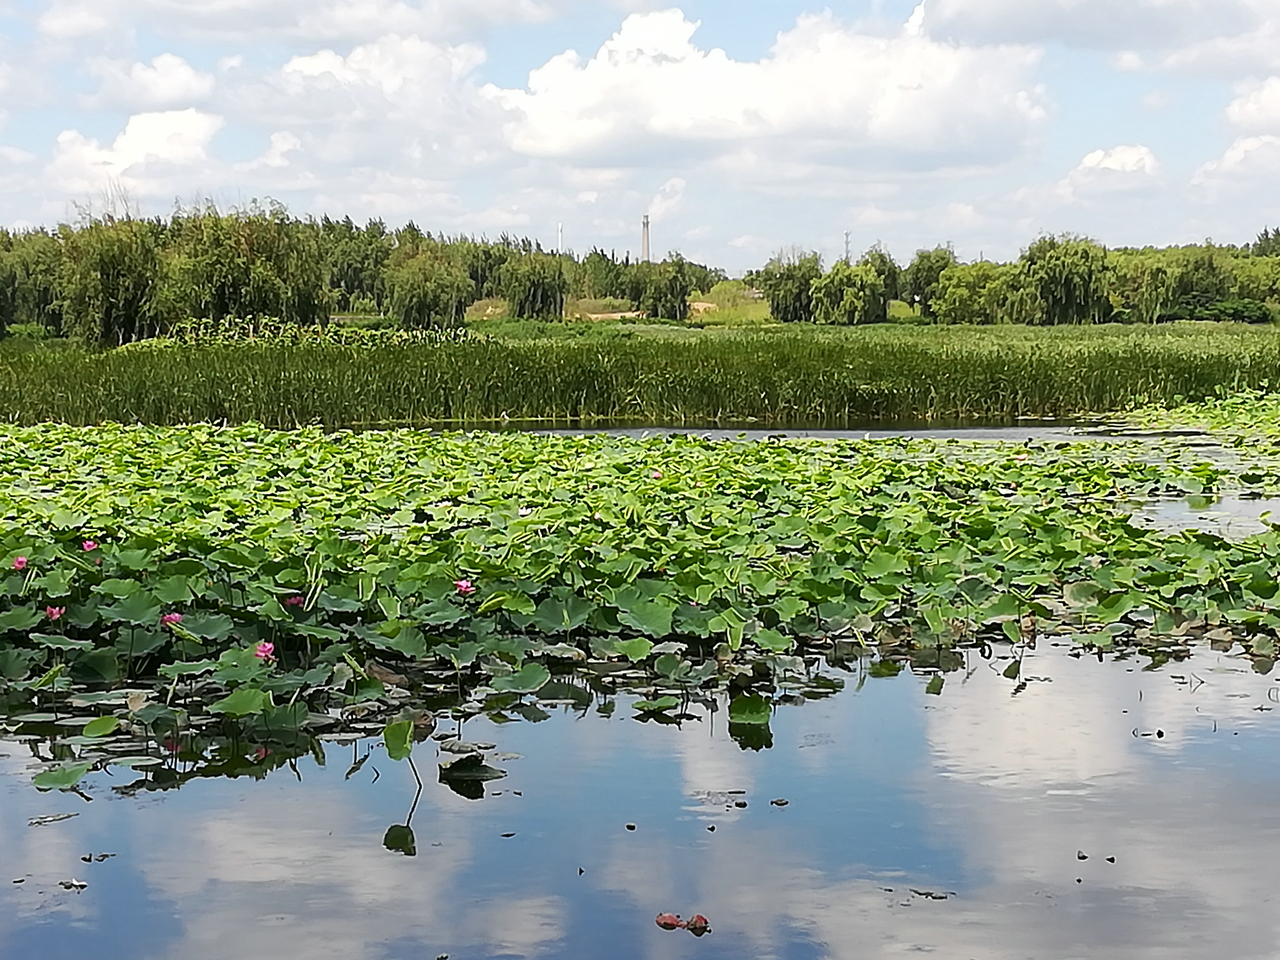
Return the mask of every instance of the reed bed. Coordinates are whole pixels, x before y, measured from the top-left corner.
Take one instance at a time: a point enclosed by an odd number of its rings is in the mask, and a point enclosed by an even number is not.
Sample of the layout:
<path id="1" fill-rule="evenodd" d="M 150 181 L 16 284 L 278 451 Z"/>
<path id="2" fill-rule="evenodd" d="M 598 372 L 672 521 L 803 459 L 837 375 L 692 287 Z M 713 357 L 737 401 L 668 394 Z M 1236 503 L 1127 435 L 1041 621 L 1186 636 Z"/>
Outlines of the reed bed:
<path id="1" fill-rule="evenodd" d="M 1066 417 L 1126 410 L 1139 405 L 1169 406 L 1280 382 L 1280 330 L 1226 325 L 1179 324 L 1159 327 L 1035 328 L 771 328 L 749 331 L 708 331 L 684 338 L 636 337 L 612 340 L 463 338 L 427 343 L 230 342 L 145 344 L 113 351 L 32 348 L 0 350 L 0 420 L 26 424 L 48 421 L 88 424 L 110 421 L 164 425 L 211 421 L 287 427 L 315 423 L 334 428 L 520 421 L 857 426 L 878 421 L 989 421 L 1027 417 Z"/>

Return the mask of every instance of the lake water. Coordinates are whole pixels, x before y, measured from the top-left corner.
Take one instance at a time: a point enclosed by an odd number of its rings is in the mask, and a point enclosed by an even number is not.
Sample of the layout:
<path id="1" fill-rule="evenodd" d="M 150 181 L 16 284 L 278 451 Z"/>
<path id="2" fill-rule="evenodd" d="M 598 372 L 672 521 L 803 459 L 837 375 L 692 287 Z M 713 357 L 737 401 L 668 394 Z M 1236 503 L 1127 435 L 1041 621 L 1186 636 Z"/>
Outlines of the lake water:
<path id="1" fill-rule="evenodd" d="M 1023 661 L 1020 682 L 1004 677 L 1011 648 L 962 652 L 963 669 L 948 674 L 941 696 L 927 695 L 925 676 L 868 677 L 868 661 L 820 668 L 845 686 L 827 699 L 779 702 L 771 726 L 746 737 L 701 705 L 679 726 L 637 721 L 624 696 L 612 716 L 548 704 L 543 722 L 468 721 L 464 739 L 492 743 L 490 762 L 509 772 L 470 801 L 436 780 L 438 742 L 418 743 L 414 758 L 425 785 L 411 817 L 416 856 L 387 849 L 388 829 L 405 823 L 417 791 L 412 770 L 371 741 L 324 745 L 325 766 L 305 757 L 263 779 L 198 779 L 172 791 L 122 790 L 135 776 L 121 770 L 85 781 L 87 797 L 33 790 L 32 743 L 0 740 L 0 956 L 7 960 L 221 960 L 279 957 L 386 960 L 433 958 L 860 958 L 926 954 L 941 958 L 1279 958 L 1280 686 L 1247 659 L 1204 647 L 1186 661 L 1148 670 L 1148 659 L 1075 656 L 1069 642 L 1044 639 Z M 705 914 L 713 930 L 702 938 L 654 924 L 658 913 Z M 74 819 L 32 826 L 29 820 L 70 813 Z"/>

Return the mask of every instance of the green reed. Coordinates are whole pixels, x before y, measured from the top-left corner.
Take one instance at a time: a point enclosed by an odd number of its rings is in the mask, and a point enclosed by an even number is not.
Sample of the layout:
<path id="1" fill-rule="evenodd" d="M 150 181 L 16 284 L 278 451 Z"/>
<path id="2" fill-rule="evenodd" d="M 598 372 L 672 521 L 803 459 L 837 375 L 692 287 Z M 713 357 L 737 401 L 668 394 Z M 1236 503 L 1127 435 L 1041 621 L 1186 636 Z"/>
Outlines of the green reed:
<path id="1" fill-rule="evenodd" d="M 526 339 L 448 338 L 426 343 L 370 339 L 357 343 L 290 341 L 155 343 L 100 353 L 64 348 L 0 348 L 0 419 L 26 424 L 49 420 L 80 424 L 112 421 L 169 424 L 201 421 L 258 422 L 272 426 L 318 423 L 333 427 L 509 420 L 618 421 L 664 424 L 715 422 L 855 426 L 880 420 L 991 420 L 1021 417 L 1062 417 L 1124 410 L 1140 404 L 1166 406 L 1280 382 L 1280 332 L 1270 328 L 1183 324 L 1148 328 L 771 328 L 748 331 L 708 331 L 681 338 L 661 337 Z"/>

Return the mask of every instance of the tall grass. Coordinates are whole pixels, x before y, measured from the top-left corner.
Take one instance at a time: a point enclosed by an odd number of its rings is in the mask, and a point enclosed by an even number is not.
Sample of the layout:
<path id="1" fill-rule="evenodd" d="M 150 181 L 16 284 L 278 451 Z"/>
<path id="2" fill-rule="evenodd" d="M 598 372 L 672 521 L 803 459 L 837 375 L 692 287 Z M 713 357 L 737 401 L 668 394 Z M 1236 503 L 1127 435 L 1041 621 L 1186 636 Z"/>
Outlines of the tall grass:
<path id="1" fill-rule="evenodd" d="M 1169 405 L 1234 390 L 1280 384 L 1280 331 L 1232 326 L 1186 324 L 1152 328 L 766 328 L 756 331 L 706 331 L 687 338 L 637 337 L 606 340 L 474 339 L 428 343 L 271 342 L 146 345 L 99 353 L 68 349 L 0 349 L 0 418 L 24 424 L 52 420 L 81 424 L 115 421 L 161 424 L 221 420 L 283 426 L 317 422 L 332 427 L 510 420 L 621 421 L 667 424 L 714 422 L 854 426 L 880 420 L 987 420 L 1110 412 L 1141 404 Z"/>

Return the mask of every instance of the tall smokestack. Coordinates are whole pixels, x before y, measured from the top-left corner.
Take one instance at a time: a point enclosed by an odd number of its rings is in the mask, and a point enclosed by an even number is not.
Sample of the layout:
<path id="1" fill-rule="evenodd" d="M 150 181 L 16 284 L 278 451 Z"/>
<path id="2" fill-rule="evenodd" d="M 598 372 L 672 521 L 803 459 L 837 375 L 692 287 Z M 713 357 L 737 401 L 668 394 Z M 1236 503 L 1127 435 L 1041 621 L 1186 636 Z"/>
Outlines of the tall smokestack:
<path id="1" fill-rule="evenodd" d="M 642 240 L 642 255 L 641 253 L 642 262 L 650 262 L 650 217 L 646 214 L 643 219 Z"/>

